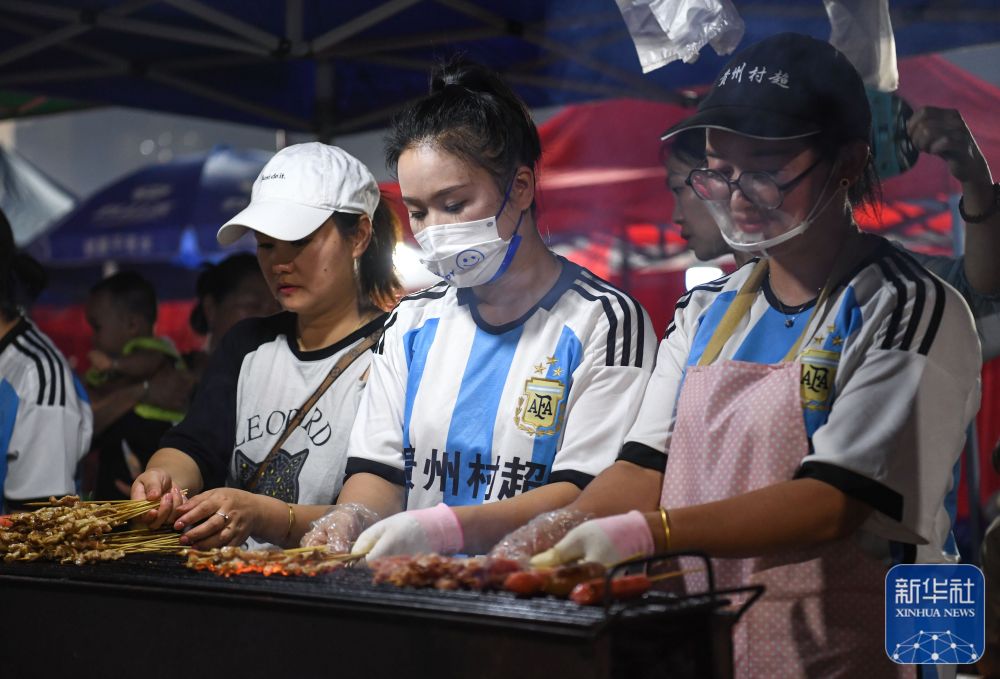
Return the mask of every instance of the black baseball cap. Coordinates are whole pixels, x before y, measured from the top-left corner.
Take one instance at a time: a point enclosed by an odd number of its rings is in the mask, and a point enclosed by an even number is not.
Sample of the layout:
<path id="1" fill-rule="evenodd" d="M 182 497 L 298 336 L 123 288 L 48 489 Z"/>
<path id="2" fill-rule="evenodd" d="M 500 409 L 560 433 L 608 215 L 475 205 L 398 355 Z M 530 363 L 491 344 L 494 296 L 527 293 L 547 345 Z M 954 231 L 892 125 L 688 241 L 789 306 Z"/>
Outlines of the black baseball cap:
<path id="1" fill-rule="evenodd" d="M 696 114 L 665 131 L 660 139 L 665 140 L 687 129 L 698 128 L 721 129 L 756 138 L 776 140 L 801 138 L 821 133 L 828 134 L 838 141 L 869 140 L 871 135 L 871 113 L 862 78 L 844 54 L 828 43 L 802 34 L 782 33 L 753 44 L 738 53 L 723 68 L 706 98 L 700 103 Z"/>

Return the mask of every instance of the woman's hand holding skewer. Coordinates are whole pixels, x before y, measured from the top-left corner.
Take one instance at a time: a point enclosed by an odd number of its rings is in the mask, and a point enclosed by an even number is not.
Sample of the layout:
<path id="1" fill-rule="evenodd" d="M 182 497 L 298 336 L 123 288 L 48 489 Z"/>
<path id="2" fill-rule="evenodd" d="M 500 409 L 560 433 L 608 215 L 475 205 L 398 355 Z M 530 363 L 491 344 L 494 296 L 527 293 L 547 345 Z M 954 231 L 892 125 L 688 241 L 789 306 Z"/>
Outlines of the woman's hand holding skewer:
<path id="1" fill-rule="evenodd" d="M 146 470 L 136 478 L 131 487 L 131 500 L 160 500 L 160 506 L 141 517 L 139 521 L 149 524 L 152 529 L 172 525 L 180 515 L 178 509 L 186 500 L 185 493 L 197 494 L 203 488 L 203 481 L 200 469 L 194 459 L 182 451 L 170 448 L 163 448 L 154 453 L 146 465 Z"/>
<path id="2" fill-rule="evenodd" d="M 178 517 L 177 508 L 186 501 L 180 488 L 174 483 L 170 475 L 162 469 L 148 469 L 135 479 L 131 488 L 131 500 L 160 500 L 160 505 L 157 509 L 151 510 L 137 519 L 141 522 L 149 524 L 150 528 L 154 530 L 164 525 L 169 525 Z"/>
<path id="3" fill-rule="evenodd" d="M 578 560 L 603 564 L 609 567 L 626 560 L 652 555 L 655 551 L 654 539 L 645 517 L 637 509 L 627 513 L 588 521 L 572 529 L 554 547 L 533 557 L 530 564 L 537 567 L 553 567 Z"/>
<path id="4" fill-rule="evenodd" d="M 177 530 L 189 529 L 180 538 L 182 544 L 194 546 L 199 549 L 208 549 L 225 546 L 234 546 L 243 544 L 249 536 L 258 532 L 258 525 L 265 521 L 263 502 L 268 499 L 243 490 L 231 488 L 218 488 L 196 495 L 178 507 L 179 516 L 172 526 Z"/>

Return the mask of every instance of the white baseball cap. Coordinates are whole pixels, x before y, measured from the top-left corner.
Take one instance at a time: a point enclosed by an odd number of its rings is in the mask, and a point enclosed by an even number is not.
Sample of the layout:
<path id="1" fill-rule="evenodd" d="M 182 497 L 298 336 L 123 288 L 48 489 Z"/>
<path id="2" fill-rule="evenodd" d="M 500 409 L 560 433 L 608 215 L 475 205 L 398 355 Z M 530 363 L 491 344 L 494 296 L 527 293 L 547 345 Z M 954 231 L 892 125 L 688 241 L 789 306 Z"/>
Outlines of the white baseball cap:
<path id="1" fill-rule="evenodd" d="M 250 204 L 218 230 L 217 239 L 222 246 L 232 244 L 250 229 L 282 241 L 295 241 L 306 237 L 318 228 L 335 212 L 367 215 L 371 219 L 380 199 L 379 187 L 374 177 L 365 165 L 339 147 L 316 142 L 288 146 L 278 152 L 265 166 L 253 184 Z"/>

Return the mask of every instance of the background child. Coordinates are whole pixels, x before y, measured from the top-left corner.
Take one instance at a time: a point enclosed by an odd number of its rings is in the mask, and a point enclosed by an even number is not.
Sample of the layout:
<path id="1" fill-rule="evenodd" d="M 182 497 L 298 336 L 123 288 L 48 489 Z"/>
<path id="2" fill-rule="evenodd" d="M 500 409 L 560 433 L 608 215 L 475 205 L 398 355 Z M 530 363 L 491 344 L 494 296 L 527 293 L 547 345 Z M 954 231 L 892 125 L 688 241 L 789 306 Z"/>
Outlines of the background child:
<path id="1" fill-rule="evenodd" d="M 155 289 L 146 279 L 134 272 L 120 272 L 101 281 L 91 289 L 86 308 L 87 320 L 93 331 L 93 349 L 89 356 L 92 365 L 85 378 L 94 406 L 97 467 L 95 497 L 105 499 L 127 497 L 132 478 L 139 473 L 158 445 L 160 436 L 183 417 L 183 411 L 168 409 L 148 403 L 150 379 L 163 372 L 185 370 L 180 357 L 170 340 L 152 335 L 157 313 Z"/>

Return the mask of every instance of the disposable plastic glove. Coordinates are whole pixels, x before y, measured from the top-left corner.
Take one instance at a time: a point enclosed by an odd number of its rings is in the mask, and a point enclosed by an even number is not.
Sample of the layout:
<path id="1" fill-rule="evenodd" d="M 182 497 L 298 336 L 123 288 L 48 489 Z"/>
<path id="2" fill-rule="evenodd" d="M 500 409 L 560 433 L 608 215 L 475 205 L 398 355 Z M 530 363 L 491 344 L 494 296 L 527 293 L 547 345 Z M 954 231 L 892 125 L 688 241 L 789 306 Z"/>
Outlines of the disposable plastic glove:
<path id="1" fill-rule="evenodd" d="M 352 554 L 365 555 L 369 561 L 388 556 L 400 554 L 422 554 L 426 553 L 449 554 L 461 551 L 464 545 L 463 531 L 457 516 L 449 506 L 442 503 L 435 507 L 399 513 L 380 521 L 363 532 L 355 542 Z"/>
<path id="2" fill-rule="evenodd" d="M 590 515 L 574 510 L 560 509 L 539 515 L 526 524 L 508 534 L 497 543 L 489 553 L 489 557 L 526 561 L 536 554 L 550 549 L 572 529 L 589 519 Z"/>
<path id="3" fill-rule="evenodd" d="M 311 524 L 310 530 L 305 534 L 300 542 L 301 546 L 308 547 L 326 545 L 328 551 L 335 553 L 345 553 L 349 551 L 352 544 L 364 530 L 379 520 L 378 514 L 365 506 L 357 503 L 349 503 L 340 505 L 334 505 L 329 512 Z"/>
<path id="4" fill-rule="evenodd" d="M 537 567 L 552 567 L 578 560 L 600 563 L 609 567 L 627 560 L 653 555 L 654 551 L 653 537 L 643 514 L 633 509 L 630 513 L 587 521 L 573 529 L 552 548 L 533 557 L 530 564 Z"/>

